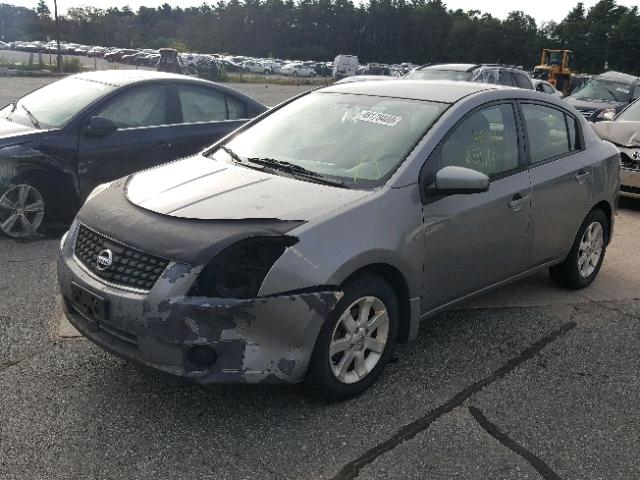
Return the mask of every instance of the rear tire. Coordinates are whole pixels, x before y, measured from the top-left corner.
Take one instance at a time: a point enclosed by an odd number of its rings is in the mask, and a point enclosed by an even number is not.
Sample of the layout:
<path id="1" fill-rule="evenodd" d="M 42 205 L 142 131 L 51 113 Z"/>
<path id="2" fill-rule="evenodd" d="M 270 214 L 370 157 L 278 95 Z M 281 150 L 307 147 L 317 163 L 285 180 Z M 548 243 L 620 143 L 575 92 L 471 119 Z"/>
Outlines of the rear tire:
<path id="1" fill-rule="evenodd" d="M 550 268 L 550 275 L 553 281 L 563 287 L 576 290 L 584 288 L 592 283 L 600 271 L 605 255 L 609 233 L 609 224 L 606 214 L 600 209 L 594 209 L 587 216 L 583 222 L 574 241 L 571 251 L 563 262 Z"/>
<path id="2" fill-rule="evenodd" d="M 392 287 L 383 279 L 373 274 L 356 278 L 345 286 L 344 295 L 326 320 L 317 338 L 307 374 L 307 386 L 321 396 L 331 400 L 342 400 L 358 395 L 370 387 L 379 377 L 388 361 L 397 338 L 399 321 L 399 306 L 397 297 Z"/>

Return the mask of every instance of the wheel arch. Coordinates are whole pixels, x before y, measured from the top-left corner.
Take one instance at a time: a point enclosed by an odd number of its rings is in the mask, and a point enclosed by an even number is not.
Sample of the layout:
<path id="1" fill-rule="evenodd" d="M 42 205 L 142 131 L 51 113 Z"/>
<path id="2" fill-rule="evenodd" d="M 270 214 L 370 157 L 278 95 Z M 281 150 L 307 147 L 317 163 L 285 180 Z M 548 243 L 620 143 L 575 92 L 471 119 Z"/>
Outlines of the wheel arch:
<path id="1" fill-rule="evenodd" d="M 31 184 L 38 189 L 45 199 L 45 204 L 51 207 L 51 202 L 62 207 L 60 210 L 56 209 L 57 212 L 56 217 L 61 216 L 65 218 L 56 218 L 56 220 L 70 220 L 63 212 L 66 209 L 79 207 L 80 198 L 76 186 L 75 180 L 69 174 L 56 169 L 40 165 L 23 168 L 11 181 L 12 184 L 27 183 Z"/>
<path id="2" fill-rule="evenodd" d="M 398 299 L 400 314 L 399 322 L 398 339 L 399 343 L 405 343 L 411 339 L 412 324 L 413 318 L 411 307 L 409 285 L 405 277 L 398 268 L 388 263 L 374 263 L 360 267 L 345 278 L 341 283 L 342 286 L 361 276 L 374 275 L 379 277 L 386 281 L 394 291 Z"/>
<path id="3" fill-rule="evenodd" d="M 609 244 L 611 240 L 612 235 L 613 219 L 614 210 L 608 201 L 602 200 L 595 204 L 591 211 L 598 209 L 602 211 L 605 215 L 608 223 L 606 243 Z"/>

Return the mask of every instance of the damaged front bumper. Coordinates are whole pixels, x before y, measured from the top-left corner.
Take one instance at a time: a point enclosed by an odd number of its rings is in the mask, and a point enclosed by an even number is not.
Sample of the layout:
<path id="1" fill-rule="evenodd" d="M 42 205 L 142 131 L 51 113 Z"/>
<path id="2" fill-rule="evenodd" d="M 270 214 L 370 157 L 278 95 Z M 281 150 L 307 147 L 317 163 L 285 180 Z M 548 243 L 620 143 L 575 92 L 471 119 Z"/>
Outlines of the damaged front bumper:
<path id="1" fill-rule="evenodd" d="M 123 358 L 199 383 L 294 383 L 303 380 L 318 335 L 325 320 L 343 295 L 337 291 L 317 291 L 250 299 L 202 298 L 184 296 L 200 269 L 172 262 L 149 292 L 130 291 L 106 284 L 88 271 L 73 255 L 73 238 L 67 238 L 58 261 L 58 275 L 65 311 L 71 323 L 86 337 L 107 350 Z"/>

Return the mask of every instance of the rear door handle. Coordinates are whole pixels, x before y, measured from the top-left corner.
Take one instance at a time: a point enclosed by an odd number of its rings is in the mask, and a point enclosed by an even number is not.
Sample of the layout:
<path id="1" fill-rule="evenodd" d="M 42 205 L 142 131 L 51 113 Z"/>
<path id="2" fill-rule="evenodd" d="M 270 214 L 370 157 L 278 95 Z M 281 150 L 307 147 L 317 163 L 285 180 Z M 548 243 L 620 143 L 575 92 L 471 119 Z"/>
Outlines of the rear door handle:
<path id="1" fill-rule="evenodd" d="M 170 142 L 161 141 L 157 143 L 157 146 L 164 149 L 165 148 L 170 148 L 172 147 L 172 143 Z"/>
<path id="2" fill-rule="evenodd" d="M 528 201 L 528 197 L 526 194 L 519 193 L 515 195 L 514 195 L 512 199 L 508 204 L 509 207 L 516 212 L 521 210 L 523 204 L 527 201 Z"/>
<path id="3" fill-rule="evenodd" d="M 591 175 L 591 173 L 590 169 L 580 169 L 575 177 L 575 178 L 579 183 L 583 183 L 584 180 Z"/>

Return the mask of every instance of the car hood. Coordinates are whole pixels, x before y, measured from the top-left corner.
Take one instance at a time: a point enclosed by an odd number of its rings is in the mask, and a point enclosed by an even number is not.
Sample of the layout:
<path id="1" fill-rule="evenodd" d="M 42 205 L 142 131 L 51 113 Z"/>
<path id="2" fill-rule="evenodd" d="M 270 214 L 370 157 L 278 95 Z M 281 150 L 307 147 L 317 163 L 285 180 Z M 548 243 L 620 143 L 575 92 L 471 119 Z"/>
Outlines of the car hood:
<path id="1" fill-rule="evenodd" d="M 180 218 L 210 220 L 274 219 L 285 220 L 310 220 L 368 195 L 371 191 L 348 189 L 325 185 L 272 174 L 214 160 L 198 155 L 133 175 L 129 180 L 126 194 L 129 201 L 135 205 L 156 213 Z"/>
<path id="2" fill-rule="evenodd" d="M 599 136 L 604 139 L 621 146 L 634 147 L 640 147 L 640 122 L 624 121 L 614 121 L 610 122 L 600 122 L 592 126 Z"/>
<path id="3" fill-rule="evenodd" d="M 18 144 L 31 139 L 36 136 L 45 134 L 47 130 L 40 130 L 2 119 L 0 119 L 0 147 Z"/>

